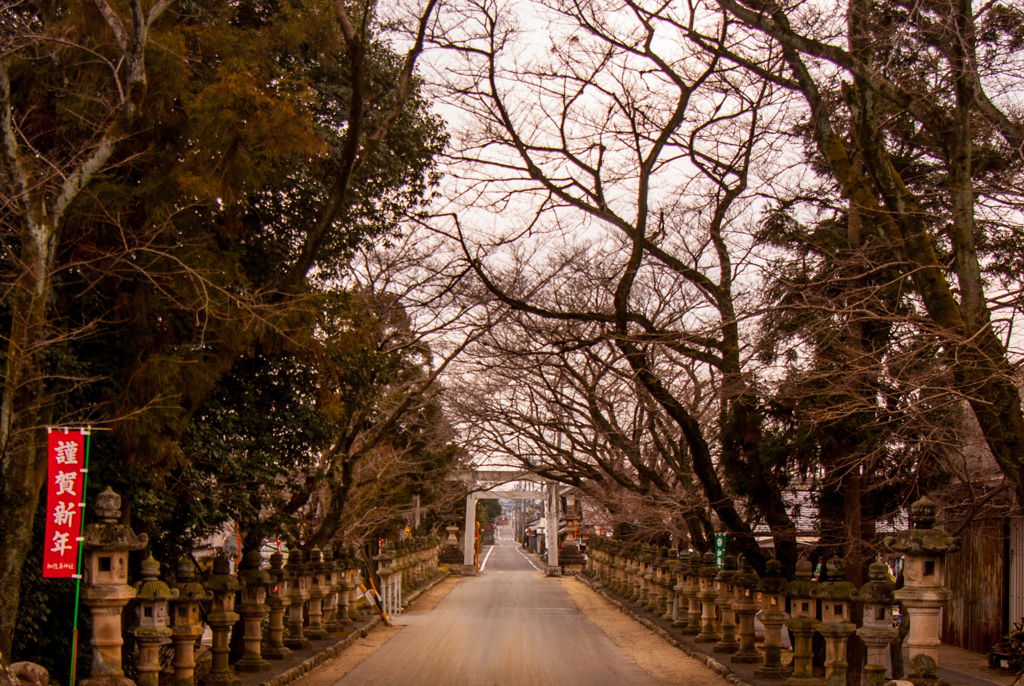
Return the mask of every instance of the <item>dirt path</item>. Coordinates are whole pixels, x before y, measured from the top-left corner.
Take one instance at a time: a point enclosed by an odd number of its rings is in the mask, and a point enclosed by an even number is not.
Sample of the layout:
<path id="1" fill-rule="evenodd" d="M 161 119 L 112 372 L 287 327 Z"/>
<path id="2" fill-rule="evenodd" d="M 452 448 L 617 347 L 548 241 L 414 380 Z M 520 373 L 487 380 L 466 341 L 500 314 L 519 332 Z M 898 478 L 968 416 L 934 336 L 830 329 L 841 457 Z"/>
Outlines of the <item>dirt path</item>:
<path id="1" fill-rule="evenodd" d="M 401 631 L 403 627 L 399 625 L 390 627 L 382 626 L 356 642 L 335 658 L 326 662 L 313 671 L 292 683 L 293 686 L 332 686 Z M 426 612 L 434 608 L 460 581 L 460 577 L 449 577 L 412 603 L 406 613 Z"/>
<path id="2" fill-rule="evenodd" d="M 563 578 L 562 585 L 580 610 L 595 624 L 599 627 L 642 669 L 664 686 L 731 686 L 722 677 L 682 652 L 642 625 L 634 621 L 585 585 L 573 578 Z"/>

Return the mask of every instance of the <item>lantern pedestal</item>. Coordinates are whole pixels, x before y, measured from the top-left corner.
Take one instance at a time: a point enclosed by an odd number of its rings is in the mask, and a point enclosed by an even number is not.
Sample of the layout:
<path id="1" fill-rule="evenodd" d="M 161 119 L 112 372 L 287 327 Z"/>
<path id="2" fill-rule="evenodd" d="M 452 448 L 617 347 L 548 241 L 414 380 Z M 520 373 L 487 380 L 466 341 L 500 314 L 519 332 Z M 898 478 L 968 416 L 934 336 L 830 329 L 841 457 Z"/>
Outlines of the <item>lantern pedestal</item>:
<path id="1" fill-rule="evenodd" d="M 857 627 L 851 623 L 820 623 L 817 630 L 824 637 L 826 646 L 825 669 L 825 686 L 846 686 L 846 675 L 848 664 L 846 660 L 848 639 L 855 631 Z"/>
<path id="2" fill-rule="evenodd" d="M 781 661 L 781 628 L 784 624 L 786 618 L 785 613 L 777 611 L 768 612 L 762 611 L 757 614 L 757 617 L 765 628 L 765 649 L 764 665 L 754 672 L 755 677 L 763 679 L 782 679 L 785 675 Z"/>
<path id="3" fill-rule="evenodd" d="M 910 667 L 906 679 L 917 686 L 949 686 L 939 677 L 938 664 L 938 649 L 941 642 L 939 638 L 941 612 L 951 594 L 946 588 L 919 588 L 905 587 L 894 592 L 895 599 L 903 603 L 907 610 L 910 620 L 910 631 L 905 642 L 910 651 Z"/>
<path id="4" fill-rule="evenodd" d="M 793 674 L 785 680 L 785 686 L 820 686 L 821 680 L 812 676 L 812 640 L 819 624 L 818 620 L 810 617 L 794 617 L 785 621 L 785 626 L 792 632 L 794 641 L 793 652 Z"/>

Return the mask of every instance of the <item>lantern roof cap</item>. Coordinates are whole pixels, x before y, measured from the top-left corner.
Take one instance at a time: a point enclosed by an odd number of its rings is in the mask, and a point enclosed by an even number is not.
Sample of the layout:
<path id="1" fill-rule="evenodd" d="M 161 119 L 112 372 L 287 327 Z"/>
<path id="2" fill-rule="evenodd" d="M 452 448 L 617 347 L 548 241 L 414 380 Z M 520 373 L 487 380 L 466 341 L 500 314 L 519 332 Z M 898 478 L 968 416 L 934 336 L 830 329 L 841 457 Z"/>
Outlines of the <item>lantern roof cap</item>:
<path id="1" fill-rule="evenodd" d="M 764 594 L 776 595 L 781 593 L 787 582 L 781 575 L 781 563 L 777 560 L 773 558 L 766 561 L 766 571 L 765 576 L 760 579 L 755 586 L 755 590 Z"/>
<path id="2" fill-rule="evenodd" d="M 845 580 L 845 567 L 841 558 L 834 556 L 826 562 L 826 581 L 820 583 L 814 593 L 813 597 L 831 601 L 851 601 L 856 590 L 856 586 L 851 582 Z"/>
<path id="3" fill-rule="evenodd" d="M 892 604 L 894 600 L 893 593 L 895 585 L 889 577 L 889 568 L 884 562 L 876 561 L 869 566 L 869 579 L 854 595 L 854 600 L 872 604 Z"/>
<path id="4" fill-rule="evenodd" d="M 806 558 L 802 558 L 797 561 L 794 574 L 795 578 L 788 583 L 783 591 L 784 595 L 790 598 L 812 598 L 815 590 L 819 586 L 819 582 L 813 579 L 813 567 L 810 561 Z"/>
<path id="5" fill-rule="evenodd" d="M 182 601 L 209 601 L 214 595 L 196 580 L 195 567 L 191 560 L 184 558 L 177 565 L 175 573 L 175 582 L 170 586 L 178 591 L 177 600 Z"/>
<path id="6" fill-rule="evenodd" d="M 950 536 L 941 530 L 934 529 L 938 509 L 936 504 L 926 497 L 923 497 L 910 506 L 910 519 L 912 528 L 883 538 L 883 548 L 892 553 L 924 556 L 929 555 L 942 555 L 958 551 L 962 545 L 962 538 Z"/>
<path id="7" fill-rule="evenodd" d="M 179 594 L 178 589 L 172 589 L 164 582 L 158 579 L 160 567 L 159 562 L 154 559 L 151 553 L 141 564 L 141 574 L 144 579 L 132 585 L 136 592 L 136 598 L 140 600 L 157 600 L 177 598 Z"/>
<path id="8" fill-rule="evenodd" d="M 238 579 L 229 573 L 229 567 L 228 560 L 223 554 L 218 554 L 214 560 L 213 574 L 208 577 L 205 585 L 208 590 L 215 592 L 233 592 L 240 589 L 241 585 Z"/>

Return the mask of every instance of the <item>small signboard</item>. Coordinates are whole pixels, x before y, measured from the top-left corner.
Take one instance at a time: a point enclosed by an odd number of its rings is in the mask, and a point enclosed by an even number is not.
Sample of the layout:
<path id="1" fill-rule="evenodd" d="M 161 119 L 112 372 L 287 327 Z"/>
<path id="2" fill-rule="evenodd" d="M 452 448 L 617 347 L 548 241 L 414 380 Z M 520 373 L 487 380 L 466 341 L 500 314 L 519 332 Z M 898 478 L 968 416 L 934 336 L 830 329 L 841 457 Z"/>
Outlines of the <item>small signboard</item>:
<path id="1" fill-rule="evenodd" d="M 717 567 L 722 568 L 724 567 L 724 561 L 726 545 L 726 534 L 720 533 L 715 535 L 715 562 Z"/>

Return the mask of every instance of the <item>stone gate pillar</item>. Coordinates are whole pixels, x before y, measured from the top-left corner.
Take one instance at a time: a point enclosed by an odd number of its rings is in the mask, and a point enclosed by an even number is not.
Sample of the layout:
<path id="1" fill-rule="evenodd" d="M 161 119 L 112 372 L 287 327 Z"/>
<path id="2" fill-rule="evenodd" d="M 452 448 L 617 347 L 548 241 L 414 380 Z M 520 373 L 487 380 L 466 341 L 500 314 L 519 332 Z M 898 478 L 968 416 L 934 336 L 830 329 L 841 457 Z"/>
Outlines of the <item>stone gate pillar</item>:
<path id="1" fill-rule="evenodd" d="M 463 561 L 464 567 L 463 574 L 476 575 L 475 547 L 475 525 L 476 505 L 477 499 L 475 494 L 470 494 L 466 500 L 466 513 L 464 539 Z"/>
<path id="2" fill-rule="evenodd" d="M 547 562 L 546 575 L 551 576 L 559 576 L 561 572 L 558 556 L 558 525 L 559 521 L 558 512 L 558 484 L 550 481 L 547 485 L 548 491 L 546 501 L 546 530 L 545 535 L 547 551 Z"/>

